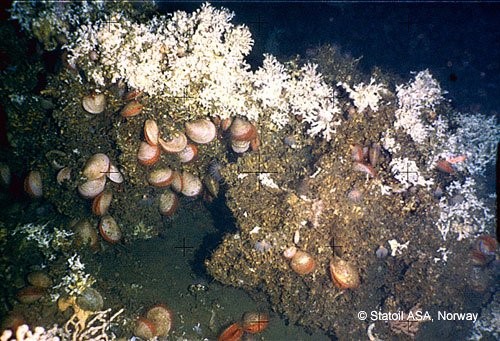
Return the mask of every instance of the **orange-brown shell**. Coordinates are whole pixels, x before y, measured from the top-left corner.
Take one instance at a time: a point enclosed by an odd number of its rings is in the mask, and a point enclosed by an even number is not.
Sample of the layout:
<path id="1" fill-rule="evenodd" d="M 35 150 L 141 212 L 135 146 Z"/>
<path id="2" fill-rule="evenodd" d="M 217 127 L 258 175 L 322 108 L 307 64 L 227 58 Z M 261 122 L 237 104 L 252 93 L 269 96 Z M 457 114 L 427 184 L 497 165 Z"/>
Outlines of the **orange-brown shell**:
<path id="1" fill-rule="evenodd" d="M 93 199 L 92 210 L 92 212 L 96 215 L 101 216 L 107 213 L 108 210 L 110 206 L 112 198 L 112 192 L 108 190 L 105 190 L 98 195 Z"/>
<path id="2" fill-rule="evenodd" d="M 24 188 L 27 193 L 32 197 L 34 198 L 38 198 L 42 196 L 43 194 L 43 186 L 42 182 L 41 173 L 38 171 L 30 171 L 26 178 L 25 179 L 24 184 Z"/>
<path id="3" fill-rule="evenodd" d="M 209 120 L 205 119 L 201 119 L 185 123 L 186 134 L 191 140 L 197 143 L 202 144 L 206 144 L 214 140 L 217 135 L 217 131 L 215 126 L 213 122 Z"/>
<path id="4" fill-rule="evenodd" d="M 144 130 L 144 136 L 147 143 L 151 145 L 156 146 L 158 143 L 159 133 L 159 129 L 157 125 L 156 121 L 149 119 L 145 121 L 143 132 Z"/>
<path id="5" fill-rule="evenodd" d="M 151 339 L 157 335 L 157 331 L 155 326 L 154 326 L 153 322 L 144 317 L 139 317 L 136 322 L 134 330 L 134 335 L 142 339 L 147 340 Z"/>
<path id="6" fill-rule="evenodd" d="M 160 156 L 160 148 L 157 146 L 151 145 L 146 142 L 141 142 L 138 152 L 137 156 L 139 163 L 146 166 L 150 166 L 153 165 L 159 160 Z"/>
<path id="7" fill-rule="evenodd" d="M 163 150 L 168 153 L 176 153 L 180 152 L 186 147 L 187 143 L 187 138 L 185 134 L 181 132 L 175 132 L 170 140 L 165 140 L 161 138 L 158 139 L 158 142 Z"/>
<path id="8" fill-rule="evenodd" d="M 269 323 L 269 315 L 265 313 L 261 312 L 247 312 L 243 315 L 242 322 L 242 327 L 244 331 L 248 333 L 253 334 L 259 333 L 266 329 Z"/>
<path id="9" fill-rule="evenodd" d="M 149 309 L 146 314 L 146 318 L 153 323 L 156 329 L 156 336 L 167 336 L 172 327 L 173 314 L 166 306 L 162 304 L 158 304 Z"/>
<path id="10" fill-rule="evenodd" d="M 136 101 L 131 101 L 125 105 L 121 111 L 121 115 L 124 117 L 132 117 L 137 115 L 141 113 L 143 106 L 142 104 Z"/>
<path id="11" fill-rule="evenodd" d="M 333 281 L 335 285 L 341 289 L 352 289 L 357 288 L 360 284 L 360 278 L 357 269 L 351 264 L 339 258 L 336 257 L 331 260 L 329 267 L 331 276 Z"/>
<path id="12" fill-rule="evenodd" d="M 173 179 L 173 173 L 172 169 L 168 168 L 162 168 L 156 170 L 152 172 L 148 175 L 148 182 L 152 185 L 156 187 L 164 187 L 168 186 L 172 183 Z"/>
<path id="13" fill-rule="evenodd" d="M 313 257 L 308 253 L 304 251 L 298 250 L 292 258 L 290 265 L 293 270 L 300 275 L 305 275 L 311 273 L 315 269 L 316 263 Z"/>
<path id="14" fill-rule="evenodd" d="M 231 140 L 240 141 L 250 141 L 254 139 L 257 135 L 257 131 L 255 127 L 252 123 L 241 118 L 237 117 L 233 121 L 230 127 Z"/>
<path id="15" fill-rule="evenodd" d="M 217 340 L 220 341 L 238 341 L 242 338 L 244 331 L 240 323 L 233 323 L 224 330 L 219 336 Z"/>

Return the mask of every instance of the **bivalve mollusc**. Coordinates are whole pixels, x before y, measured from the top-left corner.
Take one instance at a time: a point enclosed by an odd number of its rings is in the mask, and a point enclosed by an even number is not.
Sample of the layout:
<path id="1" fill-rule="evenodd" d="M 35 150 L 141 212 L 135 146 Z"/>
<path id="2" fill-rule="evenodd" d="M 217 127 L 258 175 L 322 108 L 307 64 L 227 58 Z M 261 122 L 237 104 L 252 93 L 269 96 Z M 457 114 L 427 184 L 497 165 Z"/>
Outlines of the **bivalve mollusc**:
<path id="1" fill-rule="evenodd" d="M 185 124 L 186 134 L 191 140 L 197 143 L 202 144 L 206 144 L 214 140 L 217 134 L 216 128 L 213 122 L 207 119 L 199 119 Z"/>
<path id="2" fill-rule="evenodd" d="M 30 284 L 36 287 L 43 288 L 48 288 L 52 287 L 53 283 L 52 279 L 50 277 L 46 272 L 38 270 L 39 271 L 35 271 L 28 274 L 27 279 Z"/>
<path id="3" fill-rule="evenodd" d="M 158 142 L 161 147 L 165 152 L 170 153 L 178 153 L 180 152 L 186 147 L 187 143 L 187 138 L 185 134 L 181 132 L 177 132 L 172 135 L 171 139 L 167 140 L 165 140 L 161 138 L 158 139 Z"/>
<path id="4" fill-rule="evenodd" d="M 172 185 L 171 183 L 171 188 L 178 193 L 181 193 L 182 191 L 183 186 L 182 175 L 178 171 L 174 171 Z"/>
<path id="5" fill-rule="evenodd" d="M 181 152 L 177 153 L 177 154 L 179 158 L 182 163 L 187 163 L 196 160 L 198 155 L 198 149 L 195 144 L 188 143 L 187 145 Z"/>
<path id="6" fill-rule="evenodd" d="M 173 170 L 169 168 L 163 168 L 155 170 L 148 175 L 148 182 L 152 185 L 156 187 L 164 187 L 168 186 L 172 183 L 173 179 Z"/>
<path id="7" fill-rule="evenodd" d="M 146 142 L 141 142 L 139 148 L 137 156 L 139 163 L 146 166 L 151 166 L 155 164 L 159 159 L 160 157 L 160 148 L 157 146 L 151 145 Z"/>
<path id="8" fill-rule="evenodd" d="M 86 198 L 87 199 L 91 199 L 95 197 L 101 193 L 104 190 L 106 182 L 106 176 L 100 176 L 102 177 L 96 179 L 87 181 L 82 184 L 78 186 L 78 191 L 82 197 Z"/>
<path id="9" fill-rule="evenodd" d="M 167 336 L 170 331 L 172 327 L 173 315 L 171 311 L 163 304 L 158 304 L 149 309 L 146 314 L 146 319 L 150 320 L 154 325 L 156 329 L 156 336 L 162 337 Z"/>
<path id="10" fill-rule="evenodd" d="M 186 196 L 192 197 L 201 194 L 203 187 L 202 181 L 201 181 L 199 177 L 188 172 L 183 172 L 182 175 L 182 193 Z"/>
<path id="11" fill-rule="evenodd" d="M 104 94 L 100 93 L 94 93 L 83 97 L 82 104 L 83 107 L 86 112 L 93 114 L 98 114 L 102 113 L 105 109 L 106 105 L 106 99 Z"/>
<path id="12" fill-rule="evenodd" d="M 21 303 L 28 304 L 35 302 L 41 298 L 46 292 L 44 288 L 32 286 L 28 286 L 23 288 L 17 292 L 17 298 Z"/>
<path id="13" fill-rule="evenodd" d="M 248 333 L 253 334 L 259 333 L 266 329 L 269 323 L 269 315 L 263 312 L 245 312 L 242 318 L 242 327 L 244 331 Z"/>
<path id="14" fill-rule="evenodd" d="M 292 257 L 290 265 L 293 270 L 300 275 L 305 275 L 310 273 L 315 270 L 316 263 L 313 257 L 308 253 L 304 251 L 297 250 L 293 257 Z"/>
<path id="15" fill-rule="evenodd" d="M 92 206 L 92 210 L 95 215 L 101 216 L 107 213 L 111 203 L 112 197 L 112 192 L 108 190 L 105 190 L 94 198 Z"/>
<path id="16" fill-rule="evenodd" d="M 333 281 L 336 286 L 341 289 L 353 289 L 357 288 L 360 284 L 360 278 L 357 269 L 351 264 L 335 256 L 331 261 L 329 267 L 330 273 Z"/>
<path id="17" fill-rule="evenodd" d="M 77 248 L 81 248 L 85 246 L 89 246 L 93 251 L 98 251 L 100 246 L 96 227 L 91 224 L 88 220 L 84 219 L 79 221 L 73 226 L 74 236 L 74 243 Z"/>
<path id="18" fill-rule="evenodd" d="M 153 323 L 153 322 L 144 317 L 139 317 L 136 321 L 135 327 L 133 332 L 135 336 L 145 340 L 148 340 L 154 338 L 157 334 L 156 328 Z"/>
<path id="19" fill-rule="evenodd" d="M 135 116 L 141 113 L 143 106 L 142 104 L 136 101 L 131 101 L 125 105 L 121 111 L 121 115 L 126 118 Z"/>
<path id="20" fill-rule="evenodd" d="M 240 323 L 234 323 L 230 325 L 219 335 L 219 336 L 217 340 L 220 341 L 240 341 L 244 333 L 244 331 Z"/>
<path id="21" fill-rule="evenodd" d="M 112 182 L 120 184 L 121 183 L 124 181 L 124 177 L 123 176 L 119 170 L 114 164 L 110 163 L 110 166 L 108 171 L 106 174 L 106 175 Z"/>
<path id="22" fill-rule="evenodd" d="M 144 136 L 148 144 L 156 146 L 158 143 L 159 133 L 159 129 L 157 125 L 156 121 L 152 120 L 153 119 L 149 119 L 145 121 L 144 128 Z"/>
<path id="23" fill-rule="evenodd" d="M 233 120 L 233 121 L 230 127 L 231 140 L 238 141 L 250 141 L 254 139 L 257 135 L 257 131 L 254 125 L 248 121 L 238 117 Z"/>
<path id="24" fill-rule="evenodd" d="M 85 177 L 89 180 L 94 180 L 103 176 L 106 175 L 110 167 L 110 162 L 109 158 L 106 154 L 98 153 L 91 156 L 87 161 L 83 169 L 82 174 Z"/>
<path id="25" fill-rule="evenodd" d="M 251 141 L 245 141 L 231 140 L 231 147 L 234 152 L 240 154 L 245 153 L 250 147 Z"/>
<path id="26" fill-rule="evenodd" d="M 42 174 L 38 171 L 30 171 L 26 177 L 24 181 L 24 188 L 26 192 L 29 195 L 34 198 L 38 198 L 42 196 L 43 194 L 43 185 L 41 175 Z"/>
<path id="27" fill-rule="evenodd" d="M 58 171 L 56 178 L 56 180 L 59 185 L 63 184 L 63 183 L 71 180 L 71 168 L 67 167 L 64 167 Z"/>
<path id="28" fill-rule="evenodd" d="M 178 199 L 177 195 L 173 192 L 169 190 L 168 190 L 161 194 L 161 195 L 159 199 L 159 208 L 160 214 L 164 215 L 165 216 L 172 216 L 175 212 L 178 206 Z"/>
<path id="29" fill-rule="evenodd" d="M 99 225 L 99 230 L 101 235 L 107 242 L 112 243 L 116 243 L 120 241 L 122 237 L 122 233 L 120 228 L 116 221 L 111 215 L 106 215 L 101 218 Z"/>

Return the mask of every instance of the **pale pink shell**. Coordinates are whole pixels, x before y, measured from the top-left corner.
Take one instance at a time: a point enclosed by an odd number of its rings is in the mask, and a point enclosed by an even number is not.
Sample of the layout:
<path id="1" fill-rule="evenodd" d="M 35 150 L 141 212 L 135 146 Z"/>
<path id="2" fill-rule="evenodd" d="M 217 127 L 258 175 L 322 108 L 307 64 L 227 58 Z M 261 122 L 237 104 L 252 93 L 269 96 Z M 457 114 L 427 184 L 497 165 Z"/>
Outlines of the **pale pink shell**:
<path id="1" fill-rule="evenodd" d="M 99 225 L 99 230 L 103 239 L 111 243 L 116 243 L 120 241 L 122 237 L 122 232 L 119 226 L 116 221 L 111 215 L 106 215 L 101 218 Z"/>
<path id="2" fill-rule="evenodd" d="M 68 181 L 71 179 L 71 168 L 67 167 L 63 167 L 57 174 L 56 179 L 59 185 L 60 183 L 60 186 L 63 182 Z"/>
<path id="3" fill-rule="evenodd" d="M 245 152 L 249 149 L 251 141 L 244 141 L 232 140 L 231 142 L 231 146 L 232 150 L 236 153 L 241 154 Z"/>
<path id="4" fill-rule="evenodd" d="M 156 146 L 158 143 L 159 134 L 159 130 L 157 124 L 154 120 L 149 119 L 145 121 L 144 128 L 144 136 L 148 144 Z"/>
<path id="5" fill-rule="evenodd" d="M 213 122 L 209 120 L 205 119 L 201 119 L 190 122 L 185 123 L 186 135 L 193 141 L 200 144 L 206 144 L 214 140 L 217 134 L 216 128 Z"/>
<path id="6" fill-rule="evenodd" d="M 111 162 L 110 165 L 109 170 L 106 174 L 107 176 L 112 182 L 117 183 L 119 184 L 123 182 L 124 180 L 123 176 L 116 166 L 114 166 Z"/>
<path id="7" fill-rule="evenodd" d="M 103 176 L 101 178 L 93 179 L 95 180 L 90 180 L 85 182 L 79 186 L 78 187 L 78 192 L 85 198 L 90 199 L 95 197 L 101 193 L 104 189 L 106 182 L 106 178 L 107 177 Z"/>
<path id="8" fill-rule="evenodd" d="M 148 182 L 152 185 L 156 187 L 165 187 L 171 184 L 173 180 L 173 173 L 172 169 L 168 168 L 164 168 L 153 171 L 149 174 L 148 178 Z"/>
<path id="9" fill-rule="evenodd" d="M 110 206 L 112 198 L 112 192 L 108 190 L 107 190 L 105 191 L 104 191 L 94 198 L 92 206 L 92 210 L 95 215 L 101 216 L 107 213 L 108 210 Z"/>
<path id="10" fill-rule="evenodd" d="M 154 164 L 159 160 L 160 156 L 160 148 L 157 146 L 152 146 L 145 142 L 141 142 L 137 155 L 139 163 L 143 165 L 150 166 Z"/>
<path id="11" fill-rule="evenodd" d="M 188 144 L 181 152 L 177 153 L 181 162 L 183 163 L 187 163 L 192 161 L 195 160 L 198 154 L 198 150 L 195 144 Z"/>
<path id="12" fill-rule="evenodd" d="M 41 173 L 38 171 L 32 171 L 31 170 L 25 179 L 24 184 L 24 188 L 27 193 L 32 197 L 34 198 L 38 198 L 42 196 L 43 194 L 43 186 L 42 182 Z"/>
<path id="13" fill-rule="evenodd" d="M 107 155 L 102 153 L 98 153 L 91 156 L 87 161 L 84 167 L 82 172 L 83 176 L 90 180 L 94 180 L 101 177 L 107 173 L 109 169 L 110 165 L 110 161 Z"/>
<path id="14" fill-rule="evenodd" d="M 202 182 L 199 177 L 188 172 L 183 172 L 182 177 L 182 193 L 186 196 L 192 197 L 201 194 L 202 190 L 203 187 Z"/>
<path id="15" fill-rule="evenodd" d="M 257 131 L 254 125 L 248 121 L 238 117 L 233 120 L 233 121 L 230 127 L 231 139 L 238 141 L 250 141 L 257 136 Z"/>
<path id="16" fill-rule="evenodd" d="M 106 104 L 106 99 L 103 93 L 94 93 L 83 97 L 82 104 L 83 108 L 89 113 L 94 114 L 98 114 L 103 112 L 105 108 Z"/>
<path id="17" fill-rule="evenodd" d="M 164 139 L 160 138 L 159 137 L 158 141 L 161 147 L 165 152 L 170 153 L 176 153 L 180 152 L 186 147 L 187 143 L 187 138 L 185 134 L 181 132 L 178 132 L 173 135 L 172 139 L 165 141 Z"/>
<path id="18" fill-rule="evenodd" d="M 182 191 L 183 185 L 182 175 L 177 171 L 174 171 L 173 176 L 173 180 L 171 184 L 172 189 L 177 192 L 179 193 Z"/>
<path id="19" fill-rule="evenodd" d="M 176 194 L 169 190 L 168 190 L 163 193 L 162 193 L 160 197 L 159 210 L 161 214 L 166 216 L 170 216 L 174 213 L 178 206 L 178 199 Z"/>
<path id="20" fill-rule="evenodd" d="M 293 258 L 297 251 L 297 248 L 294 246 L 290 246 L 292 247 L 288 247 L 283 253 L 283 256 L 288 259 L 289 259 Z"/>

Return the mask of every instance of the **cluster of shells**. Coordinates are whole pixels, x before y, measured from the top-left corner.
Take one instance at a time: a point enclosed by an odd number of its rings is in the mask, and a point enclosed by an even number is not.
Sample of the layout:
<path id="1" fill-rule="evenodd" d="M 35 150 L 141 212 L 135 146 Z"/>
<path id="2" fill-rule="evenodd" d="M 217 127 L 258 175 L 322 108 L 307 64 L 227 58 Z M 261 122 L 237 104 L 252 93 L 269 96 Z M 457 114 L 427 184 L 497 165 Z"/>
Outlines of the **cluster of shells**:
<path id="1" fill-rule="evenodd" d="M 356 267 L 350 263 L 338 257 L 333 257 L 329 265 L 330 276 L 334 284 L 340 289 L 356 289 L 360 284 L 360 278 Z M 312 273 L 316 268 L 316 262 L 313 256 L 309 253 L 305 251 L 297 249 L 294 245 L 285 250 L 283 254 L 285 258 L 290 259 L 290 268 L 298 274 L 302 276 Z"/>
<path id="2" fill-rule="evenodd" d="M 107 155 L 102 153 L 98 153 L 91 156 L 87 161 L 82 171 L 82 175 L 85 181 L 78 186 L 78 191 L 81 196 L 86 199 L 92 199 L 92 211 L 96 216 L 100 216 L 99 229 L 102 237 L 107 241 L 111 243 L 115 243 L 121 241 L 122 233 L 120 227 L 116 221 L 108 212 L 110 206 L 113 198 L 113 193 L 110 189 L 106 189 L 107 179 L 113 183 L 120 184 L 124 182 L 124 177 L 115 165 L 112 163 Z"/>
<path id="3" fill-rule="evenodd" d="M 189 197 L 197 197 L 202 196 L 212 198 L 217 196 L 219 183 L 207 174 L 202 180 L 197 174 L 184 170 L 178 170 L 168 166 L 156 166 L 161 157 L 162 153 L 176 158 L 182 164 L 189 164 L 198 158 L 199 146 L 208 144 L 224 135 L 228 135 L 231 149 L 238 154 L 257 150 L 260 144 L 256 126 L 245 119 L 237 117 L 222 120 L 218 118 L 211 119 L 203 118 L 185 122 L 183 129 L 171 130 L 168 136 L 163 136 L 155 119 L 149 118 L 144 121 L 143 132 L 144 140 L 140 142 L 137 152 L 138 163 L 146 167 L 148 172 L 147 181 L 152 187 L 164 189 L 159 198 L 158 208 L 161 215 L 170 216 L 174 214 L 179 204 L 179 194 Z M 94 198 L 93 212 L 98 215 L 105 215 L 113 194 L 104 190 L 106 177 L 101 175 L 105 174 L 109 177 L 113 172 L 105 170 L 106 166 L 104 160 L 100 160 L 103 165 L 96 164 L 96 171 L 90 172 L 89 162 L 84 169 L 83 176 L 88 180 L 77 188 L 84 198 Z M 125 94 L 123 98 L 126 103 L 120 111 L 120 115 L 127 119 L 138 116 L 144 110 L 140 100 L 142 93 L 134 90 Z M 94 114 L 99 114 L 105 111 L 106 105 L 106 98 L 104 94 L 94 92 L 82 98 L 82 106 L 87 113 Z M 105 154 L 95 154 L 101 156 Z"/>

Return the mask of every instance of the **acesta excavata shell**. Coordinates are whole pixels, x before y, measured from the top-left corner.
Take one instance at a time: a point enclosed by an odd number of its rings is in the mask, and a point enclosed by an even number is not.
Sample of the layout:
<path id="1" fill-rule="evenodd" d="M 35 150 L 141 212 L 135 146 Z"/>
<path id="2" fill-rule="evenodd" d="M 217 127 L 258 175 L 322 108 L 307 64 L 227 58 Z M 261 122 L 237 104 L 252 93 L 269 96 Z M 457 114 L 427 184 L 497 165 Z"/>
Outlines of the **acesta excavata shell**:
<path id="1" fill-rule="evenodd" d="M 87 199 L 91 199 L 95 197 L 101 193 L 104 190 L 106 182 L 106 176 L 100 176 L 102 177 L 96 179 L 87 181 L 82 184 L 78 186 L 78 191 L 82 197 L 86 198 Z"/>
<path id="2" fill-rule="evenodd" d="M 445 160 L 438 160 L 436 164 L 436 168 L 440 171 L 449 174 L 453 174 L 455 173 L 455 169 L 453 167 L 451 163 Z"/>
<path id="3" fill-rule="evenodd" d="M 91 156 L 87 161 L 83 169 L 82 174 L 88 180 L 94 180 L 103 176 L 108 172 L 110 165 L 110 161 L 107 155 L 102 153 L 98 153 Z"/>
<path id="4" fill-rule="evenodd" d="M 71 179 L 71 168 L 67 167 L 64 167 L 58 171 L 56 178 L 57 183 L 61 186 L 64 182 L 72 180 Z"/>
<path id="5" fill-rule="evenodd" d="M 43 185 L 41 175 L 42 174 L 38 171 L 30 171 L 26 177 L 24 181 L 24 188 L 26 192 L 29 195 L 34 198 L 40 198 L 43 194 Z"/>
<path id="6" fill-rule="evenodd" d="M 182 193 L 186 196 L 193 197 L 198 195 L 201 194 L 203 187 L 202 182 L 199 177 L 188 172 L 183 172 L 182 175 Z"/>
<path id="7" fill-rule="evenodd" d="M 29 286 L 23 288 L 17 292 L 17 299 L 22 303 L 26 304 L 30 304 L 35 302 L 41 298 L 46 292 L 47 291 L 43 288 L 33 286 Z"/>
<path id="8" fill-rule="evenodd" d="M 254 125 L 248 121 L 238 117 L 233 120 L 233 121 L 230 127 L 231 140 L 240 141 L 250 141 L 257 136 L 257 131 Z"/>
<path id="9" fill-rule="evenodd" d="M 244 331 L 240 323 L 233 323 L 224 330 L 219 336 L 217 340 L 220 341 L 240 341 L 244 333 Z"/>
<path id="10" fill-rule="evenodd" d="M 155 164 L 159 159 L 160 157 L 160 148 L 157 146 L 151 145 L 146 142 L 141 142 L 139 148 L 137 156 L 139 163 L 146 166 L 151 166 Z"/>
<path id="11" fill-rule="evenodd" d="M 133 333 L 135 336 L 140 338 L 144 340 L 148 340 L 154 338 L 157 334 L 156 328 L 153 323 L 153 322 L 144 317 L 139 317 L 136 321 L 135 327 Z"/>
<path id="12" fill-rule="evenodd" d="M 144 135 L 145 139 L 148 144 L 156 146 L 158 143 L 159 133 L 159 129 L 157 125 L 156 121 L 152 120 L 153 119 L 149 119 L 145 121 L 144 128 Z"/>
<path id="13" fill-rule="evenodd" d="M 360 280 L 358 272 L 356 268 L 351 264 L 337 257 L 336 257 L 331 260 L 329 267 L 330 273 L 333 281 L 336 286 L 341 289 L 353 289 L 357 288 L 360 284 Z"/>
<path id="14" fill-rule="evenodd" d="M 183 185 L 181 172 L 180 174 L 178 171 L 174 171 L 173 176 L 173 180 L 171 184 L 171 188 L 178 193 L 181 193 L 182 191 Z"/>
<path id="15" fill-rule="evenodd" d="M 99 250 L 99 240 L 97 230 L 98 229 L 87 220 L 84 219 L 77 222 L 72 228 L 74 232 L 74 243 L 77 248 L 80 248 L 85 246 L 89 246 L 92 250 L 97 251 Z"/>
<path id="16" fill-rule="evenodd" d="M 245 312 L 242 318 L 242 327 L 244 331 L 248 333 L 253 334 L 259 333 L 266 329 L 269 323 L 269 315 L 263 312 Z"/>
<path id="17" fill-rule="evenodd" d="M 104 240 L 108 242 L 113 244 L 119 242 L 122 237 L 122 233 L 120 228 L 116 221 L 111 215 L 106 215 L 101 218 L 99 225 L 99 229 L 100 233 Z"/>
<path id="18" fill-rule="evenodd" d="M 168 168 L 162 168 L 156 170 L 152 172 L 148 175 L 148 182 L 152 185 L 156 187 L 164 187 L 168 186 L 172 183 L 173 179 L 173 173 L 172 169 Z"/>
<path id="19" fill-rule="evenodd" d="M 159 208 L 160 214 L 164 215 L 165 216 L 172 216 L 175 212 L 178 206 L 178 198 L 176 194 L 173 192 L 168 190 L 161 194 L 161 195 L 159 199 Z"/>
<path id="20" fill-rule="evenodd" d="M 182 163 L 187 163 L 196 160 L 198 155 L 198 149 L 195 144 L 188 143 L 187 145 L 181 152 L 177 153 L 177 154 L 179 158 Z"/>
<path id="21" fill-rule="evenodd" d="M 172 135 L 171 139 L 167 140 L 165 140 L 161 138 L 158 139 L 158 142 L 161 147 L 165 152 L 170 153 L 176 153 L 180 152 L 186 147 L 187 143 L 187 138 L 185 134 L 181 132 L 177 132 Z"/>
<path id="22" fill-rule="evenodd" d="M 46 272 L 38 270 L 39 271 L 34 271 L 28 274 L 27 279 L 28 282 L 32 285 L 36 287 L 43 288 L 50 288 L 53 284 L 53 282 L 49 275 Z"/>
<path id="23" fill-rule="evenodd" d="M 84 96 L 82 101 L 82 105 L 85 111 L 92 114 L 99 114 L 103 112 L 106 106 L 106 99 L 104 94 L 100 93 L 95 93 L 88 95 Z"/>
<path id="24" fill-rule="evenodd" d="M 124 106 L 121 111 L 121 115 L 126 118 L 135 116 L 141 113 L 143 106 L 142 104 L 136 101 L 131 101 Z"/>
<path id="25" fill-rule="evenodd" d="M 112 192 L 108 190 L 104 191 L 94 198 L 92 206 L 92 210 L 95 215 L 101 216 L 107 213 L 111 203 L 112 197 Z"/>
<path id="26" fill-rule="evenodd" d="M 116 166 L 114 164 L 110 163 L 110 166 L 108 171 L 106 174 L 107 177 L 113 182 L 119 184 L 123 182 L 124 181 L 124 177 L 123 176 Z"/>
<path id="27" fill-rule="evenodd" d="M 173 315 L 171 311 L 163 304 L 158 304 L 149 309 L 146 314 L 146 318 L 151 321 L 154 325 L 156 329 L 156 336 L 162 337 L 167 336 L 170 331 L 172 327 Z"/>
<path id="28" fill-rule="evenodd" d="M 243 141 L 231 140 L 231 146 L 232 150 L 236 153 L 241 154 L 247 151 L 250 147 L 250 141 Z"/>
<path id="29" fill-rule="evenodd" d="M 305 275 L 311 273 L 315 269 L 316 263 L 313 257 L 309 253 L 299 250 L 298 250 L 292 258 L 290 265 L 293 270 L 300 275 Z"/>
<path id="30" fill-rule="evenodd" d="M 202 144 L 206 144 L 214 140 L 217 134 L 216 128 L 213 122 L 207 119 L 201 119 L 185 123 L 186 134 L 191 140 L 197 143 Z"/>

